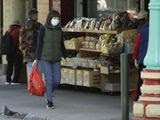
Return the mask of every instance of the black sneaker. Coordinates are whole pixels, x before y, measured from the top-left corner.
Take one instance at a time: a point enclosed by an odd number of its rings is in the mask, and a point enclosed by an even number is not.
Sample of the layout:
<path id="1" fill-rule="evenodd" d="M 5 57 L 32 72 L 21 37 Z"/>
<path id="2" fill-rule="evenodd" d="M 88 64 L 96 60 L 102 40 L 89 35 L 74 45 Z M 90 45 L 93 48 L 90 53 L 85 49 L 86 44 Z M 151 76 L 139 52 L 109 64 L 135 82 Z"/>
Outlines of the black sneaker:
<path id="1" fill-rule="evenodd" d="M 46 107 L 50 109 L 54 109 L 56 107 L 52 104 L 54 103 L 49 101 L 48 100 L 47 105 Z"/>

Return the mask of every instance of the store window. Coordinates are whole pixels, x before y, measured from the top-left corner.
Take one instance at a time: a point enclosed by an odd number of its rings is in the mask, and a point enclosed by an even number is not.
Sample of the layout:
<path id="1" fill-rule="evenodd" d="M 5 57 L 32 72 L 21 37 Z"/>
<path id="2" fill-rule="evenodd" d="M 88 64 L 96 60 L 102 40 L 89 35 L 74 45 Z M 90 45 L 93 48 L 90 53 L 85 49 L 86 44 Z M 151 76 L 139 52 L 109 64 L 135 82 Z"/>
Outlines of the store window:
<path id="1" fill-rule="evenodd" d="M 129 9 L 136 9 L 137 5 L 137 1 L 135 0 L 97 0 L 97 4 L 98 16 L 106 15 L 111 14 L 114 12 L 121 12 L 125 11 Z"/>

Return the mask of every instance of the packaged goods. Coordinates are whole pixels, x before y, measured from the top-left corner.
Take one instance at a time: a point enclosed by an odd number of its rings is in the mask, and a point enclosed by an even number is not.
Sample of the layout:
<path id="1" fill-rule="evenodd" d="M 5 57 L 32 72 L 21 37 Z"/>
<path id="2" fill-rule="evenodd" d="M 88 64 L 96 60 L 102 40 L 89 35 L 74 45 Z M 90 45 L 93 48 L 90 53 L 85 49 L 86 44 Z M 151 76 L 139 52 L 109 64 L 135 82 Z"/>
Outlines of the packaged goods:
<path id="1" fill-rule="evenodd" d="M 89 68 L 97 68 L 96 64 L 96 60 L 94 60 L 88 59 Z"/>
<path id="2" fill-rule="evenodd" d="M 64 68 L 62 68 L 61 71 L 61 84 L 67 84 L 68 78 L 68 69 Z"/>
<path id="3" fill-rule="evenodd" d="M 67 68 L 62 68 L 61 71 L 61 84 L 68 84 L 75 85 L 76 83 L 76 74 L 75 70 Z"/>
<path id="4" fill-rule="evenodd" d="M 138 33 L 137 29 L 133 29 L 131 30 L 126 30 L 122 32 L 118 35 L 118 41 L 122 43 L 123 43 L 127 41 L 130 43 L 135 43 L 136 37 Z"/>
<path id="5" fill-rule="evenodd" d="M 94 42 L 89 42 L 89 48 L 92 49 L 96 49 L 96 43 Z"/>
<path id="6" fill-rule="evenodd" d="M 81 70 L 76 70 L 76 85 L 81 86 L 83 86 L 83 71 Z"/>
<path id="7" fill-rule="evenodd" d="M 85 68 L 89 68 L 88 59 L 89 58 L 79 58 L 80 64 L 80 66 Z"/>
<path id="8" fill-rule="evenodd" d="M 84 42 L 84 37 L 80 37 L 76 38 L 73 38 L 69 40 L 65 40 L 64 42 L 66 50 L 67 49 L 79 49 L 81 47 L 83 40 Z"/>
<path id="9" fill-rule="evenodd" d="M 100 73 L 105 74 L 109 74 L 109 68 L 107 67 L 101 66 L 100 69 Z"/>
<path id="10" fill-rule="evenodd" d="M 114 13 L 112 16 L 105 18 L 100 18 L 102 19 L 96 18 L 87 18 L 83 17 L 79 18 L 76 18 L 71 21 L 70 21 L 66 24 L 65 28 L 68 28 L 80 30 L 80 29 L 85 30 L 83 29 L 92 30 L 116 30 L 121 27 L 126 27 L 135 28 L 135 23 L 133 19 L 132 21 L 129 17 L 128 13 L 126 12 L 116 12 L 118 13 Z"/>
<path id="11" fill-rule="evenodd" d="M 72 69 L 68 69 L 68 79 L 67 84 L 76 85 L 76 71 Z"/>
<path id="12" fill-rule="evenodd" d="M 119 92 L 120 90 L 120 83 L 109 83 L 105 85 L 104 90 L 106 91 Z"/>
<path id="13" fill-rule="evenodd" d="M 82 48 L 90 49 L 94 49 L 95 50 L 96 49 L 96 45 L 98 42 L 98 38 L 96 37 L 92 37 L 86 36 L 85 39 L 86 40 L 82 42 Z"/>
<path id="14" fill-rule="evenodd" d="M 74 66 L 78 66 L 76 67 L 81 66 L 81 63 L 80 58 L 76 57 L 75 57 L 71 59 L 73 59 Z"/>
<path id="15" fill-rule="evenodd" d="M 70 20 L 65 26 L 64 28 L 69 28 L 69 26 L 71 22 Z"/>
<path id="16" fill-rule="evenodd" d="M 83 86 L 90 87 L 99 87 L 100 85 L 100 75 L 99 71 L 95 71 L 83 70 Z"/>
<path id="17" fill-rule="evenodd" d="M 89 28 L 89 30 L 94 30 L 95 28 L 96 23 L 96 19 L 94 17 L 91 21 Z"/>
<path id="18" fill-rule="evenodd" d="M 66 66 L 73 67 L 75 65 L 73 59 L 71 58 L 67 58 L 67 60 L 63 59 L 61 60 L 61 64 L 62 66 Z"/>
<path id="19" fill-rule="evenodd" d="M 90 68 L 94 68 L 94 69 L 98 68 L 98 64 L 100 64 L 100 59 L 99 59 L 95 57 L 90 57 L 92 58 L 88 58 L 89 69 Z"/>
<path id="20" fill-rule="evenodd" d="M 99 30 L 100 25 L 101 21 L 99 20 L 97 20 L 95 26 L 95 30 Z"/>

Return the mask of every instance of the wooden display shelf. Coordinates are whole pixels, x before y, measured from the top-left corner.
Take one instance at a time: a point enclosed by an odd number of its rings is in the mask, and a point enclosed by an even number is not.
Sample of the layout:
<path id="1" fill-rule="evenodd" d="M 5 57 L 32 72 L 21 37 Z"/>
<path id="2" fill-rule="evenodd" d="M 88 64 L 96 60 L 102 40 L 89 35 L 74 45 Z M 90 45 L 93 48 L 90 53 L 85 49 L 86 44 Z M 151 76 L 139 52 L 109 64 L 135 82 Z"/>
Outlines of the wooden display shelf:
<path id="1" fill-rule="evenodd" d="M 101 53 L 101 51 L 92 49 L 80 48 L 80 51 L 92 52 Z"/>
<path id="2" fill-rule="evenodd" d="M 67 28 L 66 30 L 66 28 L 62 28 L 62 31 L 65 32 L 74 32 L 87 33 L 93 33 L 106 34 L 117 34 L 118 32 L 117 31 L 103 30 L 85 30 L 83 29 L 79 30 Z"/>
<path id="3" fill-rule="evenodd" d="M 68 51 L 79 51 L 79 49 L 65 49 Z"/>
<path id="4" fill-rule="evenodd" d="M 93 52 L 101 53 L 101 51 L 93 49 L 81 48 L 79 49 L 65 49 L 68 51 L 80 51 Z"/>
<path id="5" fill-rule="evenodd" d="M 73 66 L 69 66 L 61 65 L 62 68 L 66 68 L 75 69 L 88 70 L 93 70 L 94 69 L 100 72 L 100 68 L 91 68 L 79 66 L 75 68 Z"/>
<path id="6" fill-rule="evenodd" d="M 120 70 L 109 70 L 108 73 L 101 73 L 100 68 L 94 68 L 82 67 L 80 66 L 75 68 L 71 66 L 69 66 L 61 65 L 62 68 L 68 68 L 78 70 L 78 69 L 85 70 L 93 70 L 94 69 L 100 72 L 100 74 L 104 75 L 115 74 L 120 74 Z"/>
<path id="7" fill-rule="evenodd" d="M 106 57 L 119 57 L 121 55 L 119 54 L 107 54 L 101 53 L 101 56 Z"/>

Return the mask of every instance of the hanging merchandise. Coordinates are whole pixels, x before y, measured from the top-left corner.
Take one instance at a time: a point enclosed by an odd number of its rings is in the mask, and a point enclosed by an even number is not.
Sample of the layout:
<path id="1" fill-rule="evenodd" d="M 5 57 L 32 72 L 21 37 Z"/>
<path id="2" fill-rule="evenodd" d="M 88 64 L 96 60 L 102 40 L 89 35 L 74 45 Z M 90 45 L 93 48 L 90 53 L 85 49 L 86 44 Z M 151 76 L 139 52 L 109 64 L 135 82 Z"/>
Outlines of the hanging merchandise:
<path id="1" fill-rule="evenodd" d="M 64 28 L 67 29 L 67 28 L 71 29 L 80 30 L 118 30 L 116 29 L 124 27 L 127 28 L 134 28 L 135 26 L 133 20 L 131 20 L 128 13 L 126 12 L 117 12 L 115 13 L 111 16 L 104 18 L 83 18 L 85 17 L 80 18 L 76 18 L 71 21 L 68 22 Z"/>
<path id="2" fill-rule="evenodd" d="M 123 46 L 124 45 L 120 42 L 116 40 L 118 39 L 114 36 L 109 34 L 105 34 L 105 35 L 100 36 L 99 40 L 102 41 L 99 43 L 101 43 L 100 47 L 101 45 L 101 51 L 103 54 L 114 55 L 116 55 L 114 54 L 118 55 L 122 52 Z"/>

